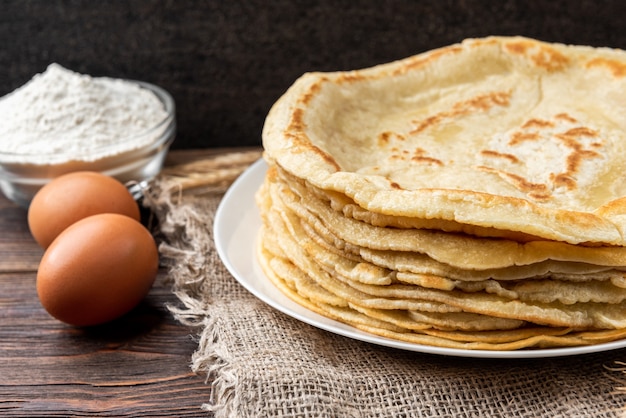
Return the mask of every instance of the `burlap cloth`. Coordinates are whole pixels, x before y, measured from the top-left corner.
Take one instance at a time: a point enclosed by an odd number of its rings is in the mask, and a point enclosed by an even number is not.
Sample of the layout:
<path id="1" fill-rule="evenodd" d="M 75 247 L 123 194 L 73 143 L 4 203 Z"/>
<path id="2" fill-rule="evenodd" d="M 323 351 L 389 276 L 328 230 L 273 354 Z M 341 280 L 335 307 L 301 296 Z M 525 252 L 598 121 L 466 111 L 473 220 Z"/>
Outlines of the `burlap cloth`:
<path id="1" fill-rule="evenodd" d="M 249 293 L 229 274 L 216 253 L 212 231 L 214 216 L 224 188 L 237 172 L 231 170 L 224 180 L 220 175 L 226 166 L 248 164 L 257 154 L 242 159 L 226 157 L 208 171 L 214 170 L 213 186 L 190 193 L 181 191 L 180 182 L 173 181 L 171 176 L 163 175 L 151 189 L 145 204 L 158 216 L 162 259 L 166 262 L 173 288 L 181 303 L 170 308 L 179 322 L 197 328 L 198 347 L 191 360 L 191 369 L 207 378 L 207 399 L 203 408 L 216 417 L 606 417 L 622 416 L 626 402 L 621 361 L 626 360 L 626 349 L 572 357 L 537 359 L 476 359 L 430 355 L 382 347 L 336 335 L 302 323 L 266 305 Z"/>

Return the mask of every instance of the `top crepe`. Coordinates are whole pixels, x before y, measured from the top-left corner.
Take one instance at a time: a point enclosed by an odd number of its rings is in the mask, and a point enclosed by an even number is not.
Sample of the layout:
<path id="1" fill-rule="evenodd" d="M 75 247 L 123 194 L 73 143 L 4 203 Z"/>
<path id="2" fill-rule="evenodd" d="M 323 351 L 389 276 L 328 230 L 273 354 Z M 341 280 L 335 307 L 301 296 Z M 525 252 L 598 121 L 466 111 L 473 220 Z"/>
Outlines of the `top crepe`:
<path id="1" fill-rule="evenodd" d="M 266 159 L 321 191 L 342 194 L 371 214 L 446 221 L 449 230 L 465 231 L 466 224 L 488 230 L 527 234 L 532 237 L 578 244 L 626 245 L 626 177 L 621 172 L 626 163 L 626 52 L 620 50 L 551 44 L 520 37 L 493 37 L 469 40 L 398 61 L 358 71 L 303 74 L 272 107 L 262 132 Z"/>

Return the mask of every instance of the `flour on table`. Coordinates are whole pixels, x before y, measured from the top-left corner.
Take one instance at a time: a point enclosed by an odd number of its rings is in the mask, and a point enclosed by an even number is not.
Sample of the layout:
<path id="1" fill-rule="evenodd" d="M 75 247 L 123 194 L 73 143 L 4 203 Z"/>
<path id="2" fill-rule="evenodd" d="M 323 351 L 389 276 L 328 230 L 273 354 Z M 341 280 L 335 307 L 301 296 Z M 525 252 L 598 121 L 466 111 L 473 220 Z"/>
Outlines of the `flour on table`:
<path id="1" fill-rule="evenodd" d="M 104 77 L 93 77 L 70 71 L 57 64 L 50 64 L 44 73 L 36 75 L 26 84 L 0 99 L 0 157 L 4 162 L 42 164 L 60 164 L 70 161 L 91 161 L 124 153 L 141 147 L 155 141 L 162 131 L 149 131 L 168 117 L 163 104 L 155 94 L 129 81 Z"/>

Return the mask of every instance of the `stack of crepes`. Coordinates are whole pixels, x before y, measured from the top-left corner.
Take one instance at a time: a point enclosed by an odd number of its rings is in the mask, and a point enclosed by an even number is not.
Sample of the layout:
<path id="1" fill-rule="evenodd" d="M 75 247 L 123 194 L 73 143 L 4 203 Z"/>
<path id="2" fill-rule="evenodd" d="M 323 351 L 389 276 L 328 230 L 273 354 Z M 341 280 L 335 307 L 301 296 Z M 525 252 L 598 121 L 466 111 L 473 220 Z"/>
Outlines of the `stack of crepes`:
<path id="1" fill-rule="evenodd" d="M 626 52 L 620 50 L 551 44 L 520 37 L 475 38 L 395 62 L 357 71 L 303 74 L 272 107 L 263 130 L 264 157 L 270 168 L 256 197 L 263 221 L 258 243 L 258 259 L 266 275 L 285 294 L 308 309 L 373 334 L 412 343 L 459 349 L 509 350 L 598 344 L 626 337 L 626 79 Z"/>

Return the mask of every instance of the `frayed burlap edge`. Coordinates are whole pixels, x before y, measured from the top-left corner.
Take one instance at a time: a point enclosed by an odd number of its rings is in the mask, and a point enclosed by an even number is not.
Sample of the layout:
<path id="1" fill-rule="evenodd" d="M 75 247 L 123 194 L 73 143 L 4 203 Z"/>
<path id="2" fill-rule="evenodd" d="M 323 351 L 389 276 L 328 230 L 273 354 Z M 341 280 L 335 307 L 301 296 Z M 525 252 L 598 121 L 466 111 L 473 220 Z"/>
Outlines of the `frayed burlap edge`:
<path id="1" fill-rule="evenodd" d="M 153 213 L 153 230 L 159 242 L 160 257 L 168 272 L 167 279 L 172 287 L 172 291 L 183 306 L 167 305 L 168 309 L 177 321 L 198 331 L 198 346 L 191 359 L 190 367 L 194 373 L 206 375 L 205 382 L 211 382 L 210 402 L 203 404 L 201 408 L 218 416 L 232 416 L 235 410 L 234 401 L 237 377 L 225 359 L 228 358 L 217 343 L 220 338 L 218 328 L 214 326 L 217 319 L 211 315 L 210 303 L 204 291 L 204 281 L 213 276 L 210 270 L 213 265 L 207 258 L 207 254 L 213 254 L 213 220 L 217 206 L 227 188 L 249 165 L 261 157 L 261 150 L 248 150 L 247 151 L 216 155 L 186 163 L 167 166 L 144 192 L 143 203 Z"/>
<path id="2" fill-rule="evenodd" d="M 213 222 L 215 211 L 224 192 L 236 177 L 261 156 L 260 152 L 246 152 L 211 157 L 206 161 L 195 161 L 193 166 L 178 165 L 175 170 L 165 170 L 145 192 L 144 203 L 156 217 L 154 234 L 159 238 L 159 248 L 162 260 L 168 271 L 167 277 L 171 282 L 172 290 L 181 305 L 167 307 L 180 324 L 196 329 L 198 346 L 191 358 L 190 367 L 194 373 L 204 375 L 210 386 L 209 401 L 200 407 L 204 410 L 212 413 L 217 417 L 234 417 L 240 406 L 236 391 L 238 380 L 237 371 L 227 362 L 230 357 L 227 346 L 219 343 L 225 337 L 219 333 L 224 332 L 216 323 L 220 319 L 212 316 L 210 295 L 205 292 L 205 281 L 214 275 L 211 269 L 220 263 L 207 255 L 215 254 L 213 240 Z M 605 366 L 608 377 L 614 382 L 616 394 L 626 395 L 626 364 L 615 360 L 615 367 Z M 185 169 L 194 180 L 188 182 L 185 176 Z M 194 171 L 202 167 L 207 171 L 199 173 Z"/>

